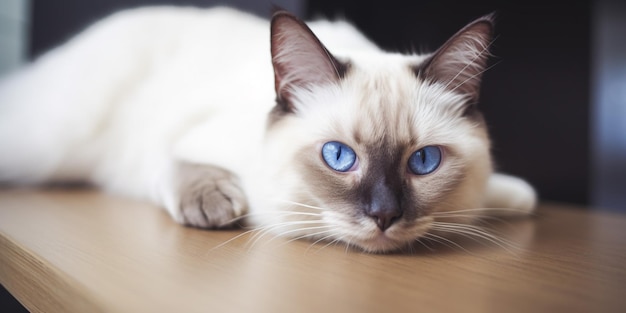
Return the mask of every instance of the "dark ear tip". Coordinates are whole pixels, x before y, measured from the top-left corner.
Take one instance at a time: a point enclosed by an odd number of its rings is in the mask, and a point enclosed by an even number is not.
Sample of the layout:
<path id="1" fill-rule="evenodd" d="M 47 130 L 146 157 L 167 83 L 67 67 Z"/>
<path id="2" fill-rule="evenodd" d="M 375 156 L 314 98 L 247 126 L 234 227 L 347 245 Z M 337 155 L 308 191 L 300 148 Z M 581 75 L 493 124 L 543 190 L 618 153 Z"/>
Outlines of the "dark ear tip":
<path id="1" fill-rule="evenodd" d="M 297 17 L 295 15 L 279 6 L 275 5 L 274 5 L 272 9 L 272 19 L 271 17 L 272 22 L 282 17 L 287 17 L 293 19 L 297 19 Z"/>
<path id="2" fill-rule="evenodd" d="M 495 11 L 478 18 L 480 19 L 478 20 L 482 20 L 488 22 L 492 24 L 495 24 L 495 21 L 497 17 L 497 12 Z"/>
<path id="3" fill-rule="evenodd" d="M 495 27 L 495 23 L 497 15 L 496 11 L 493 12 L 478 18 L 471 23 L 470 24 L 470 25 L 474 25 L 481 24 L 486 25 L 489 29 L 491 33 Z"/>
<path id="4" fill-rule="evenodd" d="M 496 12 L 492 12 L 492 13 L 485 15 L 474 20 L 468 24 L 462 29 L 457 33 L 463 33 L 472 30 L 487 36 L 488 37 L 492 37 L 494 34 L 495 24 Z"/>

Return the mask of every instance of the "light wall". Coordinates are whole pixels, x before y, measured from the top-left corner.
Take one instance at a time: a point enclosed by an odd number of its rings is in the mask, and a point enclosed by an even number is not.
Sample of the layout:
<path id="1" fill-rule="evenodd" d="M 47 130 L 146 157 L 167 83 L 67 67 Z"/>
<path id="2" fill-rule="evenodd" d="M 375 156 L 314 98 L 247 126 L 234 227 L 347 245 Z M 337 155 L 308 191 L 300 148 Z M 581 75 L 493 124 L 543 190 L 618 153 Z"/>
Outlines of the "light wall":
<path id="1" fill-rule="evenodd" d="M 29 27 L 30 7 L 30 0 L 0 0 L 0 75 L 1 75 L 14 69 L 26 60 L 28 44 L 27 36 Z"/>

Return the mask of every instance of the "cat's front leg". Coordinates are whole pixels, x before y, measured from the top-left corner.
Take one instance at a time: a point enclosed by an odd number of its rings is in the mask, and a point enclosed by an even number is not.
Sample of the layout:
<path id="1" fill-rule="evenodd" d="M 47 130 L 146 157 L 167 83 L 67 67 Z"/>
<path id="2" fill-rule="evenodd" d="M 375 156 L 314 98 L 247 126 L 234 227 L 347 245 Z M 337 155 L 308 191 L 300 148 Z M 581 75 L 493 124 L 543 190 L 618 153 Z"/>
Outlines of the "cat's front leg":
<path id="1" fill-rule="evenodd" d="M 237 218 L 242 216 L 247 210 L 247 200 L 236 176 L 229 171 L 216 166 L 179 162 L 173 178 L 176 197 L 174 202 L 169 205 L 168 209 L 176 221 L 185 225 L 202 228 L 219 228 L 231 226 L 237 222 Z"/>

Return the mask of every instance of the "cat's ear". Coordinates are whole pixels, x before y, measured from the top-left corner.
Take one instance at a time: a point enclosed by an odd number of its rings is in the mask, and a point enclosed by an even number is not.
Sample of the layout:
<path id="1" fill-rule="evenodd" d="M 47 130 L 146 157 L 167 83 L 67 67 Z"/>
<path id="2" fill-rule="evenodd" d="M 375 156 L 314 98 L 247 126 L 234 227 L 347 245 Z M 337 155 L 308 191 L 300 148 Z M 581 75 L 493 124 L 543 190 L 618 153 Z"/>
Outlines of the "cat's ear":
<path id="1" fill-rule="evenodd" d="M 445 85 L 447 89 L 455 91 L 466 96 L 470 102 L 477 102 L 479 95 L 481 77 L 486 68 L 489 55 L 489 47 L 492 41 L 494 24 L 494 18 L 492 14 L 477 19 L 466 26 L 449 39 L 445 44 L 415 69 L 419 77 L 435 81 Z"/>
<path id="2" fill-rule="evenodd" d="M 336 83 L 345 74 L 346 65 L 338 61 L 328 51 L 306 24 L 293 15 L 285 11 L 280 10 L 274 13 L 271 22 L 271 53 L 275 76 L 275 86 L 278 103 L 282 106 L 283 110 L 291 112 L 294 110 L 293 103 L 293 91 L 302 88 L 306 89 L 312 86 Z"/>

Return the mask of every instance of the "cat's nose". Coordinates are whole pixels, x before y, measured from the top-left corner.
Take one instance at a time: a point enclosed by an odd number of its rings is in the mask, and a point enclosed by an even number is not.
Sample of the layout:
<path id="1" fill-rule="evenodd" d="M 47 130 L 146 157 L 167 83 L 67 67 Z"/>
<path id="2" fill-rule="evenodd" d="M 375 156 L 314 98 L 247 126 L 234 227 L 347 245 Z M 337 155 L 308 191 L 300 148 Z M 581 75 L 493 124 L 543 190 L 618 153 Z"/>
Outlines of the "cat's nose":
<path id="1" fill-rule="evenodd" d="M 384 232 L 386 230 L 401 217 L 402 213 L 399 209 L 393 207 L 384 207 L 377 210 L 371 210 L 368 213 L 369 216 L 373 218 L 380 230 Z"/>
<path id="2" fill-rule="evenodd" d="M 369 204 L 366 208 L 365 213 L 373 219 L 381 231 L 385 231 L 402 216 L 402 209 L 392 189 L 385 184 L 380 183 L 371 189 L 371 199 Z"/>

